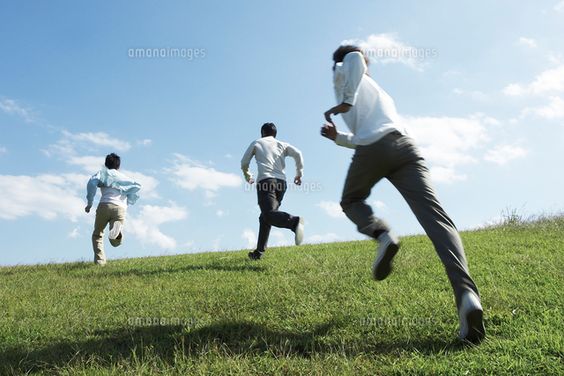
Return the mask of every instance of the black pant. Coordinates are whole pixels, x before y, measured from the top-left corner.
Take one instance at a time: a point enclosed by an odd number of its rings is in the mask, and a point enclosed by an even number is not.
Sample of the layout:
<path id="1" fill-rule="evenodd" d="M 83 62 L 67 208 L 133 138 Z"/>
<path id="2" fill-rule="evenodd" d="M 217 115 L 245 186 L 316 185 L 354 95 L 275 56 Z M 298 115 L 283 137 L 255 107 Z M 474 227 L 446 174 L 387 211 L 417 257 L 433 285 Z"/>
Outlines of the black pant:
<path id="1" fill-rule="evenodd" d="M 261 212 L 259 219 L 260 225 L 257 246 L 257 251 L 264 252 L 266 249 L 271 228 L 271 226 L 290 229 L 294 231 L 300 218 L 278 210 L 280 206 L 287 188 L 286 182 L 282 179 L 266 178 L 257 183 L 257 190 L 258 202 Z"/>

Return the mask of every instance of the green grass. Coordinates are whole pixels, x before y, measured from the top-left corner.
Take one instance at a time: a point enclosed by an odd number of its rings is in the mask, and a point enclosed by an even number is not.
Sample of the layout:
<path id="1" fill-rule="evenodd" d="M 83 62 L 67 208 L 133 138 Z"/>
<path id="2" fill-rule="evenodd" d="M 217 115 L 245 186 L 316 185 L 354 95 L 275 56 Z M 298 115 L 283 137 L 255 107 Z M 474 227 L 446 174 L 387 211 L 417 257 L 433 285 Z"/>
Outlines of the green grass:
<path id="1" fill-rule="evenodd" d="M 270 249 L 265 259 L 258 262 L 247 261 L 245 252 L 215 253 L 112 261 L 104 268 L 82 263 L 0 268 L 0 374 L 135 375 L 140 374 L 360 374 L 375 375 L 406 374 L 563 374 L 564 236 L 564 219 L 560 217 L 528 223 L 518 222 L 462 234 L 473 276 L 481 290 L 488 336 L 481 345 L 470 348 L 456 341 L 458 325 L 451 290 L 442 267 L 429 240 L 423 236 L 406 237 L 395 262 L 395 270 L 387 280 L 376 283 L 369 278 L 374 245 L 368 241 Z"/>

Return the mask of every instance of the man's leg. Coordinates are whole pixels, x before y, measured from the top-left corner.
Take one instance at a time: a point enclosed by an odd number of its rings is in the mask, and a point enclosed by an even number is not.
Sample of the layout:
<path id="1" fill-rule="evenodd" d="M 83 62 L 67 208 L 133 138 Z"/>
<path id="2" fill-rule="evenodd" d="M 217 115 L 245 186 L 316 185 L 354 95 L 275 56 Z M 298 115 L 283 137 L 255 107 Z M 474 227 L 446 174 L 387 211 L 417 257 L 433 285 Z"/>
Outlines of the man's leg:
<path id="1" fill-rule="evenodd" d="M 259 219 L 259 232 L 256 252 L 263 252 L 266 250 L 270 232 L 271 230 L 271 226 L 266 217 L 266 213 L 267 213 L 278 208 L 278 203 L 274 200 L 272 200 L 272 196 L 270 192 L 272 188 L 271 179 L 265 179 L 257 183 L 257 194 L 258 202 L 261 212 Z"/>
<path id="2" fill-rule="evenodd" d="M 430 183 L 429 172 L 422 159 L 414 154 L 414 160 L 406 164 L 388 177 L 391 183 L 395 186 L 405 199 L 432 242 L 445 268 L 456 297 L 457 307 L 459 306 L 462 295 L 469 290 L 474 291 L 479 297 L 477 288 L 469 273 L 463 245 L 455 225 L 441 206 Z"/>
<path id="3" fill-rule="evenodd" d="M 114 226 L 115 222 L 121 222 L 122 228 L 125 223 L 125 217 L 126 209 L 120 206 L 116 205 L 111 205 L 110 210 L 110 219 L 109 221 L 111 229 Z M 118 236 L 114 239 L 109 239 L 110 243 L 113 247 L 117 247 L 121 245 L 123 240 L 123 229 Z"/>
<path id="4" fill-rule="evenodd" d="M 372 188 L 384 175 L 386 171 L 384 167 L 386 163 L 378 149 L 381 143 L 377 141 L 376 145 L 361 146 L 357 147 L 347 174 L 340 205 L 346 215 L 357 227 L 358 231 L 370 237 L 377 238 L 381 234 L 390 230 L 388 224 L 383 220 L 374 216 L 373 209 L 365 202 L 369 196 Z"/>
<path id="5" fill-rule="evenodd" d="M 286 187 L 285 182 L 280 180 L 278 181 L 274 179 L 268 179 L 267 189 L 261 192 L 259 199 L 259 206 L 266 222 L 272 226 L 280 228 L 285 228 L 294 230 L 298 221 L 298 217 L 295 217 L 285 212 L 278 210 L 280 206 L 280 200 L 283 198 Z"/>
<path id="6" fill-rule="evenodd" d="M 290 229 L 294 231 L 299 221 L 299 217 L 295 217 L 287 213 L 278 210 L 286 190 L 286 184 L 283 180 L 269 179 L 265 179 L 257 183 L 258 204 L 261 210 L 261 215 L 259 219 L 260 225 L 257 247 L 257 251 L 262 252 L 266 249 L 271 226 Z"/>
<path id="7" fill-rule="evenodd" d="M 104 230 L 109 221 L 109 214 L 107 205 L 103 204 L 99 204 L 97 208 L 96 213 L 94 228 L 92 235 L 92 242 L 94 254 L 94 262 L 98 264 L 106 264 L 106 257 L 104 251 L 103 238 Z"/>

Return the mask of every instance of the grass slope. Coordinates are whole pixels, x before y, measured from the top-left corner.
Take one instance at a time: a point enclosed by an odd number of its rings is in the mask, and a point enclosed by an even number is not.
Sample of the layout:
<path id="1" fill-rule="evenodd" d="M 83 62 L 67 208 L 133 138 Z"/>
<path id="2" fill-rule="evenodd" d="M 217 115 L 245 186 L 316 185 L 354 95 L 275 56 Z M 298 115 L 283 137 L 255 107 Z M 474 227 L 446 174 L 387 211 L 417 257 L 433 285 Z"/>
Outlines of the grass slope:
<path id="1" fill-rule="evenodd" d="M 564 219 L 559 218 L 530 224 L 505 226 L 462 234 L 473 276 L 481 289 L 489 338 L 481 345 L 470 349 L 456 342 L 458 324 L 451 290 L 442 267 L 428 239 L 421 236 L 405 237 L 392 275 L 383 282 L 371 282 L 369 271 L 375 245 L 367 241 L 271 249 L 261 262 L 248 262 L 244 252 L 217 253 L 112 261 L 104 269 L 82 263 L 24 267 L 0 268 L 0 374 L 44 373 L 97 375 L 148 374 L 430 374 L 563 374 L 563 321 Z"/>

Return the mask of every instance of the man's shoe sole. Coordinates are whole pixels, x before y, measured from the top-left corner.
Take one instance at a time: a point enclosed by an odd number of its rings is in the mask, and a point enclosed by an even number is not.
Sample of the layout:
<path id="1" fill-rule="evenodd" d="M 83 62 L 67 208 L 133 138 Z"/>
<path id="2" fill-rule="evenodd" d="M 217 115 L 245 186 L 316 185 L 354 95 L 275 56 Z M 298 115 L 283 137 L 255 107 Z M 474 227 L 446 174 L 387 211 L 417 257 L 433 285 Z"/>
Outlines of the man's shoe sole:
<path id="1" fill-rule="evenodd" d="M 123 228 L 123 223 L 119 221 L 116 221 L 110 230 L 109 235 L 109 239 L 112 240 L 116 240 L 120 235 Z"/>
<path id="2" fill-rule="evenodd" d="M 466 319 L 468 323 L 469 330 L 467 336 L 463 340 L 467 341 L 474 344 L 478 344 L 484 339 L 485 335 L 485 328 L 483 322 L 483 311 L 479 309 L 476 309 L 471 311 L 466 315 Z"/>
<path id="3" fill-rule="evenodd" d="M 383 280 L 391 273 L 392 267 L 392 261 L 399 249 L 399 244 L 394 243 L 390 243 L 387 248 L 385 252 L 383 257 L 379 263 L 375 262 L 373 265 L 372 272 L 373 279 L 379 281 Z"/>

